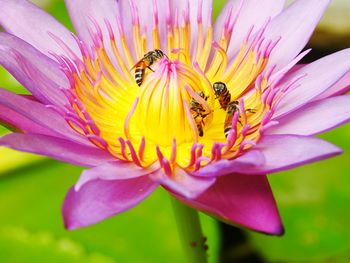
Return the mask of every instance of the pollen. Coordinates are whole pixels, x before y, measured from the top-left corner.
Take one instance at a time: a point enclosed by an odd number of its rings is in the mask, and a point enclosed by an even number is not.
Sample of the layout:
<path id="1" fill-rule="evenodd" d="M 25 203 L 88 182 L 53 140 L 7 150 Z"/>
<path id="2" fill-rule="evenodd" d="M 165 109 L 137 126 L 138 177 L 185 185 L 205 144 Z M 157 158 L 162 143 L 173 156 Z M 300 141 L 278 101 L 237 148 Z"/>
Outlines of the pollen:
<path id="1" fill-rule="evenodd" d="M 227 49 L 233 33 L 239 10 L 232 10 L 227 17 L 220 39 L 214 40 L 212 24 L 204 25 L 202 16 L 203 10 L 199 8 L 196 24 L 194 29 L 188 13 L 180 14 L 176 11 L 175 19 L 168 18 L 164 33 L 164 28 L 160 29 L 158 11 L 155 5 L 153 28 L 145 28 L 140 22 L 139 11 L 133 1 L 129 1 L 132 17 L 131 36 L 127 36 L 120 17 L 116 17 L 118 27 L 113 28 L 110 21 L 106 20 L 101 25 L 92 19 L 90 31 L 93 42 L 92 49 L 76 37 L 83 57 L 82 61 L 71 52 L 71 57 L 55 56 L 70 81 L 70 89 L 64 91 L 70 103 L 67 107 L 66 120 L 75 131 L 85 136 L 98 147 L 110 153 L 117 159 L 135 163 L 141 167 L 147 167 L 158 162 L 167 174 L 171 174 L 177 166 L 192 172 L 219 159 L 235 159 L 258 141 L 271 117 L 271 112 L 277 103 L 280 93 L 274 89 L 273 70 L 266 71 L 266 66 L 270 55 L 278 41 L 264 39 L 263 33 L 267 24 L 258 31 L 251 29 L 241 44 L 241 48 L 232 60 L 228 60 Z M 213 86 L 218 81 L 226 86 L 231 107 L 224 107 Z M 194 40 L 193 30 L 198 33 Z M 69 52 L 69 47 L 64 47 Z"/>

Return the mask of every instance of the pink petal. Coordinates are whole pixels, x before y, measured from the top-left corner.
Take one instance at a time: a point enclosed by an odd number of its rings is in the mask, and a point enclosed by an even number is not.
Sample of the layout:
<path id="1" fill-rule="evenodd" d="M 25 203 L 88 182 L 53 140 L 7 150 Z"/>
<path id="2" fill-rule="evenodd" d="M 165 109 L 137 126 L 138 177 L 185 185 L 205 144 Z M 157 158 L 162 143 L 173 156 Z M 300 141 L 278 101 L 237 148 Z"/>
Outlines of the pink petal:
<path id="1" fill-rule="evenodd" d="M 25 97 L 10 92 L 0 88 L 0 106 L 4 108 L 10 114 L 0 113 L 0 119 L 28 133 L 37 133 L 47 135 L 51 135 L 71 140 L 80 144 L 84 144 L 91 145 L 91 143 L 84 137 L 75 132 L 67 123 L 62 116 L 38 102 Z"/>
<path id="2" fill-rule="evenodd" d="M 316 98 L 316 100 L 321 99 L 328 98 L 328 97 L 340 95 L 350 91 L 350 71 L 345 75 L 336 83 L 333 86 L 326 90 L 326 92 L 325 92 Z"/>
<path id="3" fill-rule="evenodd" d="M 202 168 L 194 173 L 193 176 L 206 177 L 214 177 L 225 176 L 234 173 L 258 175 L 277 172 L 290 169 L 309 163 L 314 162 L 335 156 L 341 154 L 342 150 L 335 146 L 325 141 L 308 136 L 290 135 L 264 135 L 255 147 L 237 159 L 229 160 L 222 160 Z"/>
<path id="4" fill-rule="evenodd" d="M 298 81 L 300 85 L 287 93 L 282 99 L 274 114 L 274 118 L 278 118 L 304 105 L 326 91 L 350 70 L 350 49 L 346 49 L 320 59 L 310 64 L 304 66 L 290 74 L 279 86 L 282 88 L 287 85 L 298 76 L 305 76 Z"/>
<path id="5" fill-rule="evenodd" d="M 196 199 L 191 200 L 176 196 L 182 201 L 192 207 L 214 216 L 221 220 L 231 224 L 239 225 L 260 232 L 276 235 L 282 235 L 284 231 L 274 198 L 267 179 L 265 175 L 249 175 L 231 174 L 217 179 L 216 183 L 203 194 Z"/>
<path id="6" fill-rule="evenodd" d="M 166 31 L 167 25 L 167 9 L 171 12 L 170 16 L 173 20 L 175 15 L 172 9 L 168 6 L 168 1 L 158 0 L 133 0 L 134 6 L 135 6 L 140 25 L 140 29 L 144 32 L 146 29 L 147 43 L 147 49 L 150 50 L 154 49 L 153 38 L 152 34 L 155 27 L 155 10 L 157 10 L 158 14 L 157 18 L 158 22 L 159 36 L 161 44 L 160 48 L 164 51 L 167 51 L 167 47 L 166 43 L 167 39 L 167 35 Z M 118 16 L 121 21 L 122 26 L 125 33 L 128 39 L 128 43 L 132 43 L 132 25 L 136 22 L 135 18 L 131 9 L 131 2 L 127 0 L 119 0 L 118 5 L 119 11 Z"/>
<path id="7" fill-rule="evenodd" d="M 289 135 L 266 135 L 260 140 L 254 150 L 259 151 L 263 154 L 265 161 L 264 165 L 260 166 L 248 167 L 240 173 L 249 174 L 264 174 L 277 172 L 294 168 L 305 164 L 314 162 L 329 158 L 343 153 L 341 149 L 323 140 L 307 136 Z"/>
<path id="8" fill-rule="evenodd" d="M 117 14 L 117 1 L 113 0 L 98 0 L 100 1 L 92 0 L 65 0 L 66 5 L 72 22 L 77 32 L 80 39 L 89 47 L 93 44 L 90 32 L 96 32 L 93 21 L 95 21 L 100 26 L 103 33 L 104 39 L 106 40 L 105 44 L 109 42 L 109 38 L 108 31 L 105 22 L 106 19 L 110 23 L 114 33 L 118 35 L 117 24 L 116 20 Z M 118 36 L 116 39 L 118 40 Z"/>
<path id="9" fill-rule="evenodd" d="M 146 168 L 142 168 L 138 166 L 133 163 L 116 160 L 117 161 L 105 163 L 96 167 L 83 171 L 78 181 L 75 186 L 75 190 L 77 191 L 87 183 L 94 180 L 98 179 L 106 181 L 121 180 L 132 179 L 150 174 L 154 172 L 159 169 L 159 166 L 152 165 L 152 166 Z"/>
<path id="10" fill-rule="evenodd" d="M 263 154 L 259 151 L 253 149 L 247 152 L 243 155 L 235 159 L 231 160 L 224 159 L 216 162 L 212 164 L 205 166 L 197 171 L 193 173 L 193 175 L 203 177 L 214 177 L 221 176 L 234 173 L 240 173 L 250 167 L 263 166 L 265 163 L 265 158 Z"/>
<path id="11" fill-rule="evenodd" d="M 6 33 L 0 33 L 0 64 L 6 68 L 15 78 L 33 94 L 36 98 L 44 103 L 58 105 L 63 105 L 67 103 L 67 99 L 59 89 L 69 87 L 69 83 L 66 77 L 60 69 L 58 64 L 44 55 L 24 41 L 16 37 Z"/>
<path id="12" fill-rule="evenodd" d="M 152 179 L 171 191 L 182 196 L 186 198 L 192 199 L 197 197 L 210 187 L 215 182 L 216 178 L 213 177 L 209 178 L 205 178 L 195 177 L 180 168 L 177 167 L 174 174 L 170 176 L 164 174 L 163 170 L 159 170 L 154 173 L 150 175 Z"/>
<path id="13" fill-rule="evenodd" d="M 242 45 L 243 41 L 251 27 L 254 26 L 253 34 L 262 27 L 265 22 L 270 18 L 272 18 L 279 14 L 283 9 L 286 0 L 269 0 L 265 1 L 257 0 L 244 0 L 237 22 L 233 28 L 233 32 L 228 50 L 228 54 L 231 59 L 239 50 Z M 216 21 L 214 29 L 215 35 L 215 39 L 219 41 L 227 17 L 232 7 L 233 13 L 237 12 L 241 2 L 241 0 L 229 0 L 221 12 Z"/>
<path id="14" fill-rule="evenodd" d="M 105 162 L 113 161 L 115 157 L 113 157 L 105 151 L 101 150 L 96 147 L 77 144 L 60 138 L 50 136 L 34 134 L 23 134 L 13 133 L 0 137 L 0 146 L 8 147 L 16 150 L 33 153 L 50 157 L 58 160 L 77 165 L 89 167 L 97 166 Z"/>
<path id="15" fill-rule="evenodd" d="M 167 29 L 168 25 L 174 25 L 176 20 L 180 27 L 184 22 L 184 16 L 187 20 L 187 13 L 188 15 L 188 19 L 191 26 L 191 39 L 187 40 L 191 42 L 191 47 L 194 48 L 194 46 L 197 42 L 198 28 L 198 20 L 202 20 L 204 34 L 206 34 L 208 28 L 211 24 L 212 12 L 212 0 L 202 1 L 204 0 L 180 0 L 174 1 L 152 0 L 133 0 L 134 6 L 137 8 L 141 29 L 147 29 L 148 46 L 148 50 L 152 50 L 152 31 L 155 25 L 155 10 L 157 10 L 157 18 L 162 50 L 167 52 Z M 130 25 L 132 24 L 132 13 L 130 7 L 130 0 L 119 0 L 118 3 L 122 25 L 127 35 L 132 36 L 132 29 Z"/>
<path id="16" fill-rule="evenodd" d="M 141 33 L 146 33 L 147 39 L 147 50 L 154 50 L 153 37 L 153 30 L 157 21 L 160 36 L 161 43 L 161 49 L 166 52 L 170 52 L 167 48 L 167 29 L 168 25 L 173 25 L 177 19 L 180 26 L 183 22 L 183 18 L 185 13 L 189 12 L 189 19 L 191 26 L 191 47 L 195 46 L 198 33 L 198 17 L 202 18 L 204 34 L 211 22 L 212 1 L 192 0 L 167 1 L 157 0 L 132 0 L 134 1 L 124 0 L 115 1 L 107 0 L 98 1 L 88 0 L 65 0 L 70 16 L 79 35 L 86 43 L 91 44 L 92 40 L 88 29 L 91 28 L 96 31 L 90 18 L 96 21 L 101 29 L 106 44 L 109 40 L 109 36 L 105 21 L 106 19 L 110 24 L 118 46 L 122 49 L 122 45 L 120 42 L 120 36 L 119 29 L 121 29 L 125 34 L 128 45 L 133 48 L 133 36 L 132 25 L 139 23 L 140 27 Z M 137 60 L 136 54 L 132 54 L 134 60 Z M 109 43 L 107 46 L 107 52 L 111 52 L 108 49 Z M 119 27 L 117 20 L 121 21 Z M 198 9 L 202 6 L 202 10 Z"/>
<path id="17" fill-rule="evenodd" d="M 292 4 L 276 17 L 271 22 L 268 26 L 264 35 L 268 39 L 275 40 L 281 37 L 281 39 L 271 55 L 269 61 L 269 66 L 277 65 L 277 68 L 282 68 L 297 56 L 307 43 L 328 5 L 331 0 L 295 0 Z"/>
<path id="18" fill-rule="evenodd" d="M 175 1 L 170 1 L 171 8 L 171 12 L 170 16 L 172 19 L 173 24 L 174 22 L 174 15 L 177 9 L 179 25 L 183 22 L 183 13 L 184 15 L 187 11 L 189 15 L 189 20 L 191 27 L 191 39 L 189 40 L 192 43 L 190 44 L 192 51 L 197 49 L 198 31 L 198 23 L 201 19 L 203 27 L 204 40 L 206 39 L 208 27 L 212 25 L 212 6 L 213 0 L 179 0 Z M 161 14 L 161 8 L 159 11 L 160 15 L 166 15 L 166 13 Z"/>
<path id="19" fill-rule="evenodd" d="M 64 54 L 66 53 L 53 39 L 48 33 L 49 32 L 53 33 L 66 43 L 76 54 L 80 54 L 78 47 L 75 41 L 68 30 L 54 18 L 30 2 L 25 0 L 0 0 L 0 24 L 4 29 L 29 43 L 42 52 L 47 55 L 51 52 L 58 54 Z"/>
<path id="20" fill-rule="evenodd" d="M 69 191 L 63 204 L 62 210 L 65 227 L 71 230 L 91 225 L 99 222 L 107 218 L 128 210 L 140 202 L 153 192 L 157 186 L 157 184 L 153 182 L 146 176 L 137 178 L 125 180 L 106 181 L 100 180 L 91 181 L 84 185 L 79 191 L 75 191 L 73 186 Z"/>
<path id="21" fill-rule="evenodd" d="M 102 32 L 107 53 L 112 51 L 108 50 L 110 37 L 106 24 L 106 20 L 110 24 L 117 44 L 121 51 L 124 49 L 120 41 L 121 36 L 119 30 L 118 19 L 120 22 L 120 26 L 127 39 L 127 43 L 132 51 L 133 44 L 132 19 L 131 5 L 132 1 L 124 0 L 115 1 L 107 0 L 96 1 L 94 0 L 65 0 L 66 5 L 74 26 L 77 31 L 80 38 L 90 47 L 93 43 L 89 29 L 93 32 L 97 32 L 92 21 L 93 20 L 98 24 Z M 166 40 L 166 31 L 165 33 L 166 23 L 165 10 L 167 10 L 167 1 L 154 0 L 134 0 L 133 2 L 138 10 L 141 31 L 147 28 L 147 40 L 148 50 L 153 49 L 152 32 L 154 25 L 154 2 L 157 4 L 158 10 L 162 10 L 159 13 L 159 22 L 161 29 L 161 37 L 162 41 Z"/>
<path id="22" fill-rule="evenodd" d="M 308 104 L 300 109 L 285 116 L 279 119 L 279 124 L 266 131 L 266 134 L 283 134 L 312 135 L 324 132 L 350 121 L 350 95 L 342 95 L 344 96 L 333 97 L 316 101 Z"/>

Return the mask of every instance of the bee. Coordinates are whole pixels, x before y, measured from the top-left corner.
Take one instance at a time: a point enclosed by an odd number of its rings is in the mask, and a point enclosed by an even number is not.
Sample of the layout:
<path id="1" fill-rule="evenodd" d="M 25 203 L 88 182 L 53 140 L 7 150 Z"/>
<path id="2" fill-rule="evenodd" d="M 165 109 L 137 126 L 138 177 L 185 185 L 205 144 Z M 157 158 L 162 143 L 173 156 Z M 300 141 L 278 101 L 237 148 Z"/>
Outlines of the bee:
<path id="1" fill-rule="evenodd" d="M 192 98 L 190 106 L 190 110 L 193 118 L 196 124 L 198 130 L 198 134 L 201 138 L 204 134 L 203 129 L 204 124 L 204 120 L 207 115 L 209 115 L 209 112 L 204 108 L 202 104 L 197 101 L 193 98 Z M 205 100 L 209 99 L 207 98 L 209 97 L 205 96 L 204 92 L 198 92 L 198 95 Z"/>
<path id="2" fill-rule="evenodd" d="M 232 124 L 233 118 L 235 114 L 235 113 L 240 111 L 239 106 L 239 101 L 231 101 L 233 102 L 229 102 L 227 106 L 225 122 L 224 123 L 224 133 L 226 138 L 227 138 L 232 128 Z"/>
<path id="3" fill-rule="evenodd" d="M 134 65 L 133 70 L 135 67 L 135 80 L 138 86 L 142 86 L 141 85 L 144 79 L 144 76 L 146 68 L 151 69 L 149 70 L 153 71 L 151 67 L 154 63 L 166 56 L 163 52 L 163 51 L 159 49 L 155 49 L 155 50 L 149 52 L 145 54 L 143 58 Z"/>
<path id="4" fill-rule="evenodd" d="M 239 101 L 232 101 L 227 105 L 226 116 L 224 124 L 224 133 L 226 138 L 227 138 L 232 128 L 232 122 L 234 115 L 236 112 L 240 112 L 239 103 Z M 255 109 L 245 109 L 245 112 L 249 112 L 253 114 L 257 112 L 256 111 Z M 242 124 L 242 123 L 239 119 L 238 122 L 241 126 Z M 240 119 L 240 116 L 239 117 Z"/>
<path id="5" fill-rule="evenodd" d="M 213 85 L 214 93 L 217 100 L 218 98 L 221 108 L 224 109 L 226 111 L 228 106 L 231 101 L 231 95 L 225 83 L 221 82 L 215 82 Z"/>

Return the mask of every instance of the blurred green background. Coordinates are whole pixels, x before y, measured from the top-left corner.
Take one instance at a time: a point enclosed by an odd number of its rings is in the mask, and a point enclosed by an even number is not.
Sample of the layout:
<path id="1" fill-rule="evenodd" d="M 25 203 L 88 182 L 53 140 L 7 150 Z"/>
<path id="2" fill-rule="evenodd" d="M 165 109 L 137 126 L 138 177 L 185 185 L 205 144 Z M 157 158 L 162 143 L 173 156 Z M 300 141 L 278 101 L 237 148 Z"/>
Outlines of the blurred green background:
<path id="1" fill-rule="evenodd" d="M 175 263 L 184 261 L 168 196 L 164 190 L 159 190 L 143 203 L 129 211 L 92 227 L 72 232 L 64 230 L 61 219 L 60 207 L 66 192 L 79 176 L 81 168 L 31 155 L 0 148 L 0 262 L 17 262 L 21 263 L 38 262 L 92 262 L 96 263 L 163 262 Z M 209 257 L 211 263 L 222 262 L 350 262 L 350 208 L 350 124 L 319 136 L 340 146 L 346 151 L 342 156 L 287 172 L 269 176 L 286 229 L 286 235 L 280 238 L 267 236 L 237 229 L 217 222 L 209 217 L 202 215 L 203 226 L 209 239 Z M 311 46 L 316 48 L 312 55 L 314 59 L 323 54 L 349 46 L 350 32 L 349 14 L 350 6 L 348 0 L 333 0 L 330 8 L 320 26 L 311 41 Z M 51 13 L 67 26 L 72 29 L 62 0 L 36 0 L 35 2 Z M 13 91 L 23 93 L 24 89 L 2 69 L 0 69 L 0 85 Z M 218 13 L 224 2 L 215 0 L 214 13 Z M 0 133 L 6 133 L 5 129 L 1 128 Z"/>

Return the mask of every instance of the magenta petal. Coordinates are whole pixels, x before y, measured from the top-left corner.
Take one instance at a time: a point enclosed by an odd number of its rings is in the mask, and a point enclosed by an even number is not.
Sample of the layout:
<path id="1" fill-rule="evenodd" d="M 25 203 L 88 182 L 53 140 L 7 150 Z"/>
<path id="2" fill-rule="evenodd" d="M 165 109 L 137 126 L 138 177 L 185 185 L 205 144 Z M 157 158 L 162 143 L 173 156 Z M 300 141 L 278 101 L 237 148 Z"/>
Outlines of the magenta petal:
<path id="1" fill-rule="evenodd" d="M 60 69 L 59 64 L 46 56 L 24 41 L 16 37 L 6 33 L 0 33 L 0 64 L 6 68 L 15 78 L 39 100 L 44 103 L 62 106 L 67 103 L 67 99 L 60 90 L 61 88 L 65 88 L 69 86 L 69 82 L 64 74 Z"/>
<path id="2" fill-rule="evenodd" d="M 158 185 L 152 181 L 146 176 L 137 178 L 125 180 L 106 181 L 100 180 L 91 181 L 84 185 L 80 190 L 76 192 L 73 186 L 69 191 L 63 204 L 62 210 L 65 227 L 71 230 L 91 225 L 101 221 L 131 208 L 140 202 L 153 192 Z"/>
<path id="3" fill-rule="evenodd" d="M 331 0 L 296 0 L 287 8 L 272 20 L 268 26 L 264 35 L 268 39 L 275 40 L 281 37 L 281 39 L 269 58 L 269 66 L 277 65 L 277 69 L 283 67 L 295 58 L 300 52 L 304 48 L 327 7 L 330 1 Z"/>
<path id="4" fill-rule="evenodd" d="M 264 175 L 249 175 L 231 174 L 217 179 L 216 183 L 198 198 L 191 200 L 176 196 L 182 201 L 192 207 L 214 216 L 225 222 L 246 227 L 256 231 L 276 235 L 282 235 L 284 231 L 275 201 L 266 176 Z"/>
<path id="5" fill-rule="evenodd" d="M 294 79 L 299 76 L 305 76 L 298 81 L 299 85 L 287 93 L 282 99 L 274 114 L 275 119 L 287 114 L 295 110 L 316 98 L 326 91 L 350 70 L 350 49 L 346 49 L 333 54 L 332 54 L 300 68 L 287 76 L 279 85 L 282 88 L 289 84 Z"/>
<path id="6" fill-rule="evenodd" d="M 265 165 L 265 158 L 263 154 L 259 151 L 253 149 L 247 152 L 243 155 L 233 160 L 226 160 L 228 159 L 221 160 L 209 165 L 205 166 L 197 171 L 193 173 L 193 175 L 203 177 L 214 177 L 221 176 L 234 173 L 242 173 L 248 168 L 259 166 L 258 167 Z"/>
<path id="7" fill-rule="evenodd" d="M 283 9 L 286 0 L 267 0 L 263 1 L 259 0 L 244 0 L 243 3 L 242 8 L 239 14 L 237 22 L 234 27 L 232 37 L 230 43 L 228 47 L 228 55 L 230 59 L 238 52 L 242 45 L 243 41 L 251 27 L 254 26 L 253 33 L 260 29 L 267 20 L 274 17 L 280 13 Z M 220 40 L 224 25 L 232 7 L 233 16 L 238 9 L 242 1 L 238 0 L 230 0 L 232 1 L 227 1 L 227 3 L 216 20 L 215 27 L 214 25 L 215 40 Z"/>
<path id="8" fill-rule="evenodd" d="M 266 135 L 260 140 L 254 150 L 259 151 L 263 154 L 265 161 L 264 165 L 248 167 L 240 173 L 249 174 L 264 174 L 276 172 L 293 168 L 306 164 L 329 158 L 341 154 L 342 150 L 336 146 L 335 146 L 330 143 L 323 140 L 307 136 L 289 135 Z"/>
<path id="9" fill-rule="evenodd" d="M 114 161 L 113 157 L 105 151 L 101 150 L 96 147 L 92 146 L 91 147 L 74 143 L 60 138 L 35 134 L 23 134 L 13 133 L 0 137 L 0 146 L 12 148 L 16 150 L 38 154 L 50 157 L 62 161 L 77 165 L 89 167 L 97 166 L 105 162 Z"/>
<path id="10" fill-rule="evenodd" d="M 31 133 L 47 135 L 54 136 L 55 134 L 54 132 L 49 129 L 48 129 L 37 124 L 31 120 L 20 114 L 0 104 L 0 124 L 4 125 L 5 126 L 14 131 L 24 132 Z"/>
<path id="11" fill-rule="evenodd" d="M 266 131 L 266 134 L 283 134 L 312 135 L 324 132 L 350 121 L 350 95 L 342 95 L 344 96 L 333 97 L 316 101 L 308 104 L 298 110 L 283 117 L 278 120 L 279 124 Z"/>
<path id="12" fill-rule="evenodd" d="M 117 161 L 105 163 L 96 167 L 83 171 L 78 181 L 75 186 L 75 190 L 78 191 L 84 185 L 88 182 L 98 179 L 107 181 L 118 180 L 122 180 L 131 179 L 143 176 L 154 172 L 159 169 L 159 165 L 153 165 L 147 168 L 142 168 L 138 166 L 133 163 L 116 160 Z"/>
<path id="13" fill-rule="evenodd" d="M 195 198 L 201 194 L 211 186 L 215 182 L 216 178 L 213 177 L 209 178 L 205 178 L 195 177 L 180 168 L 177 167 L 173 175 L 169 176 L 164 174 L 163 170 L 159 170 L 149 176 L 154 180 L 159 183 L 166 188 L 175 193 L 185 197 L 191 199 Z"/>
<path id="14" fill-rule="evenodd" d="M 5 111 L 0 113 L 0 119 L 11 125 L 16 127 L 27 133 L 35 133 L 47 135 L 51 135 L 71 140 L 80 144 L 86 144 L 91 145 L 91 143 L 84 137 L 80 135 L 70 128 L 64 118 L 54 111 L 46 107 L 42 104 L 36 101 L 20 95 L 15 94 L 0 88 L 0 106 L 9 113 L 5 115 Z"/>
<path id="15" fill-rule="evenodd" d="M 0 0 L 0 24 L 4 29 L 29 43 L 39 50 L 47 55 L 51 52 L 58 54 L 67 54 L 63 50 L 47 32 L 50 32 L 56 35 L 70 47 L 76 54 L 80 54 L 78 47 L 74 39 L 66 28 L 54 18 L 44 11 L 39 8 L 29 1 L 23 0 Z"/>

